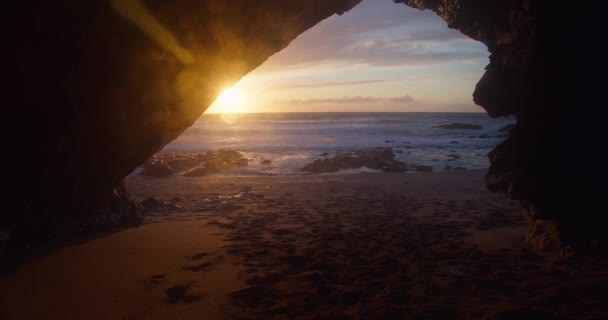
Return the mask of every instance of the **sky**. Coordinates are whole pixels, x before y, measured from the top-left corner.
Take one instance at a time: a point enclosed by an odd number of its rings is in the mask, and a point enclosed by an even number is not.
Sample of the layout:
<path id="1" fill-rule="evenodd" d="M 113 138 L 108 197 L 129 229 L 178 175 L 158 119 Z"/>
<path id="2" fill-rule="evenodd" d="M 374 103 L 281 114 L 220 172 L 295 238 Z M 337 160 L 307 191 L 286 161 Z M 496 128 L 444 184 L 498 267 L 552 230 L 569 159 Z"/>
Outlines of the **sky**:
<path id="1" fill-rule="evenodd" d="M 366 0 L 341 16 L 335 15 L 321 22 L 298 37 L 285 49 L 271 56 L 266 62 L 243 78 L 208 109 L 207 113 L 247 112 L 484 112 L 472 102 L 472 92 L 489 61 L 486 47 L 455 30 L 448 29 L 447 24 L 432 12 L 413 9 L 402 4 L 396 4 L 391 0 Z"/>

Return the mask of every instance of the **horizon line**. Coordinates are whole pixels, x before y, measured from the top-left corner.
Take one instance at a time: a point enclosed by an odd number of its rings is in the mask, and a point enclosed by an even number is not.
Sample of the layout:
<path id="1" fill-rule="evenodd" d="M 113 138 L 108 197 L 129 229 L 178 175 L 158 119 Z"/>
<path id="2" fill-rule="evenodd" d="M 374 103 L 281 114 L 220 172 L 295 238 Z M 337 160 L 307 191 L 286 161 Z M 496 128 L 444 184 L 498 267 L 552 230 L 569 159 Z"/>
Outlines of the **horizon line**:
<path id="1" fill-rule="evenodd" d="M 487 113 L 488 112 L 482 111 L 422 111 L 278 111 L 256 112 L 234 112 L 230 113 L 222 112 L 208 112 L 206 111 L 202 114 L 219 114 L 217 115 L 226 114 L 250 114 L 273 113 Z"/>

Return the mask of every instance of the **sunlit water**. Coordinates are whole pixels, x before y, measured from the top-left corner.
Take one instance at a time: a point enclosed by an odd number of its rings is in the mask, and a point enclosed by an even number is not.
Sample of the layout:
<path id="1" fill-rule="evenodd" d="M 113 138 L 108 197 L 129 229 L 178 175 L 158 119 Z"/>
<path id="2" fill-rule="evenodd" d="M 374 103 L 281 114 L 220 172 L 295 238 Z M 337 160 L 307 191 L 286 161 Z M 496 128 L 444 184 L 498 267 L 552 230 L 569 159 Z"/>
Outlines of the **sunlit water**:
<path id="1" fill-rule="evenodd" d="M 239 174 L 283 174 L 296 173 L 299 168 L 327 153 L 331 156 L 338 152 L 384 146 L 403 151 L 403 153 L 396 153 L 396 158 L 411 166 L 430 165 L 437 171 L 443 170 L 447 166 L 471 169 L 480 169 L 489 167 L 487 153 L 504 138 L 496 137 L 505 133 L 497 131 L 502 127 L 515 121 L 512 117 L 492 119 L 483 113 L 267 113 L 263 114 L 244 114 L 227 117 L 216 114 L 205 114 L 190 128 L 185 131 L 179 138 L 167 145 L 160 153 L 172 152 L 177 153 L 202 152 L 209 150 L 224 149 L 240 150 L 246 157 L 252 159 L 249 166 L 238 171 Z M 451 130 L 432 127 L 455 122 L 483 125 L 482 130 Z M 270 164 L 264 165 L 259 162 L 264 159 L 272 160 Z M 488 138 L 479 138 L 485 134 Z"/>

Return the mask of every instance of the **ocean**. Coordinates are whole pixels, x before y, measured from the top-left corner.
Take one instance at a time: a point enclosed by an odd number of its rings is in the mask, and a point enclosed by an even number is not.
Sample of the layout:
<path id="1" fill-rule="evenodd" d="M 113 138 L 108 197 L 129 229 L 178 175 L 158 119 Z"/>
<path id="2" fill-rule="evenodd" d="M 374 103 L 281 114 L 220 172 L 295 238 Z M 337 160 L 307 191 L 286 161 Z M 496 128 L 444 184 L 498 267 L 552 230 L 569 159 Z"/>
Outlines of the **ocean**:
<path id="1" fill-rule="evenodd" d="M 249 160 L 249 165 L 232 173 L 249 175 L 270 174 L 299 174 L 298 169 L 327 153 L 331 158 L 335 153 L 377 147 L 392 147 L 396 152 L 396 159 L 404 162 L 410 167 L 421 165 L 432 166 L 434 171 L 441 171 L 453 166 L 469 169 L 484 169 L 490 165 L 486 155 L 493 147 L 504 139 L 499 129 L 515 121 L 514 117 L 490 118 L 484 113 L 257 113 L 232 115 L 204 114 L 177 139 L 168 144 L 158 153 L 187 153 L 221 149 L 239 150 Z M 481 125 L 483 129 L 440 129 L 433 126 L 451 123 L 463 123 Z M 346 173 L 375 170 L 363 168 L 341 172 Z M 271 160 L 270 164 L 261 164 L 264 159 Z"/>

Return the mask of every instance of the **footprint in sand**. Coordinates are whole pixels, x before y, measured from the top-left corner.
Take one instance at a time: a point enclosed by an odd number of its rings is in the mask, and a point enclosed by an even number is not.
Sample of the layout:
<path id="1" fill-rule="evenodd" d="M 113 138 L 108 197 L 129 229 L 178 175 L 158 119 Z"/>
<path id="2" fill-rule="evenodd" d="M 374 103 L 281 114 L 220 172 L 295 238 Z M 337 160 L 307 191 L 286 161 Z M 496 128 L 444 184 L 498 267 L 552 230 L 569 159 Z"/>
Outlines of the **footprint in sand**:
<path id="1" fill-rule="evenodd" d="M 187 266 L 183 266 L 182 269 L 185 270 L 194 272 L 209 268 L 210 267 L 213 265 L 211 262 L 205 262 L 195 265 Z"/>
<path id="2" fill-rule="evenodd" d="M 156 288 L 162 281 L 166 276 L 166 274 L 158 274 L 150 276 L 144 280 L 144 283 L 145 289 L 150 290 Z"/>
<path id="3" fill-rule="evenodd" d="M 168 298 L 168 303 L 172 304 L 176 304 L 181 301 L 187 304 L 193 303 L 198 301 L 202 299 L 202 296 L 192 294 L 188 294 L 189 287 L 178 285 L 179 286 L 174 286 L 167 289 L 165 293 Z"/>
<path id="4" fill-rule="evenodd" d="M 202 252 L 201 253 L 195 254 L 191 256 L 187 257 L 188 259 L 193 260 L 198 260 L 203 258 L 209 255 L 208 253 Z"/>
<path id="5" fill-rule="evenodd" d="M 204 261 L 198 264 L 194 265 L 186 265 L 182 267 L 182 270 L 185 270 L 195 272 L 209 269 L 224 259 L 224 255 L 219 255 L 212 259 L 213 260 Z M 209 256 L 209 254 L 207 253 L 200 253 L 187 257 L 187 259 L 192 260 L 199 260 Z"/>

